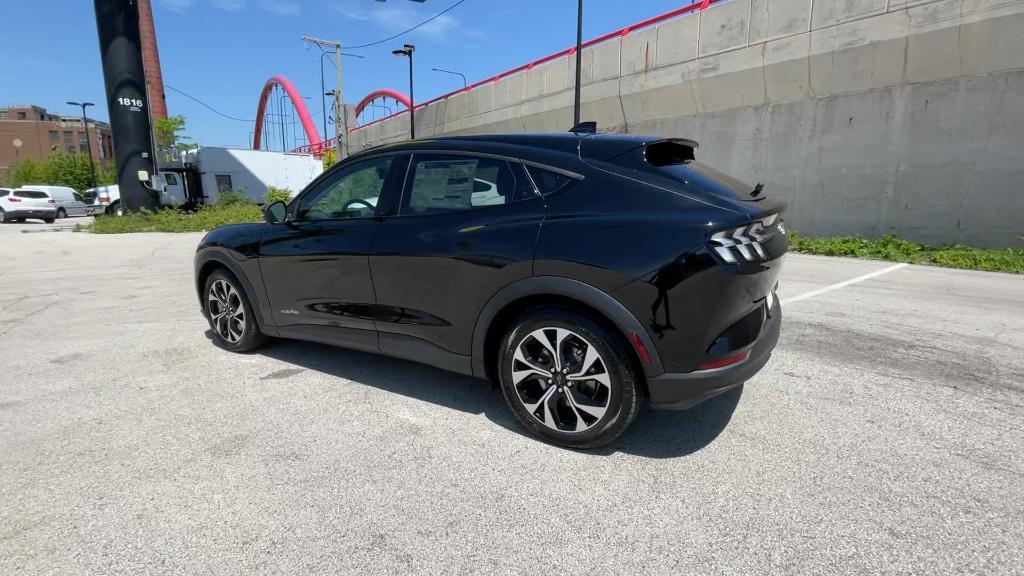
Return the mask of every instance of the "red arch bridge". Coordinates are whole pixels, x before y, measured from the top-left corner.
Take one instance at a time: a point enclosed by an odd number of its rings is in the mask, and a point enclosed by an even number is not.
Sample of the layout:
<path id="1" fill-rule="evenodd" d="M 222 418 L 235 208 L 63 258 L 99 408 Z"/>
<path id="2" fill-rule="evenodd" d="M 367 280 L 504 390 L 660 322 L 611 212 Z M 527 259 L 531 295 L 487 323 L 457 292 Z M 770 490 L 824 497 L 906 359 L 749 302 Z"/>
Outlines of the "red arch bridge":
<path id="1" fill-rule="evenodd" d="M 287 127 L 301 123 L 306 143 L 292 150 L 296 152 L 312 153 L 320 156 L 324 150 L 335 147 L 335 139 L 323 140 L 301 96 L 284 76 L 276 75 L 268 80 L 262 90 L 257 111 L 256 126 L 253 141 L 253 148 L 258 149 L 275 135 L 275 118 L 281 136 L 282 150 L 287 148 Z M 405 94 L 391 89 L 380 89 L 372 92 L 362 99 L 355 109 L 356 125 L 350 128 L 349 133 L 358 130 L 368 125 L 386 120 L 407 112 L 411 102 Z M 700 11 L 722 0 L 698 0 L 691 3 L 589 40 L 581 44 L 584 49 L 628 35 L 690 13 Z M 574 54 L 576 50 L 574 46 L 517 67 L 414 106 L 418 109 L 450 97 L 528 70 L 545 63 Z M 286 96 L 292 104 L 292 111 L 285 111 L 283 102 Z M 298 140 L 297 130 L 292 128 L 293 143 Z M 383 111 L 383 116 L 378 118 L 377 111 Z M 272 121 L 263 121 L 269 115 Z M 291 117 L 290 124 L 284 120 Z M 279 91 L 284 93 L 274 98 Z M 393 100 L 393 107 L 388 104 Z"/>

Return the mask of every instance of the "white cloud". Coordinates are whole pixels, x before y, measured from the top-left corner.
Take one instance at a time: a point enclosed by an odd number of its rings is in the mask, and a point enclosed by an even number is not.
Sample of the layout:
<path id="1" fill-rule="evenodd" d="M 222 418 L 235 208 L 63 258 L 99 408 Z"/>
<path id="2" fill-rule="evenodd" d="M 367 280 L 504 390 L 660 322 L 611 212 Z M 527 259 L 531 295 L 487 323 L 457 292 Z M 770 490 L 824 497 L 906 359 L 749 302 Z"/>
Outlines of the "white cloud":
<path id="1" fill-rule="evenodd" d="M 244 9 L 246 5 L 246 0 L 211 0 L 212 5 L 216 8 L 228 12 L 238 12 Z"/>
<path id="2" fill-rule="evenodd" d="M 187 13 L 194 3 L 194 0 L 159 0 L 158 6 L 170 11 L 181 14 Z"/>
<path id="3" fill-rule="evenodd" d="M 301 14 L 302 10 L 301 4 L 295 0 L 263 0 L 261 3 L 261 8 L 266 11 L 275 14 L 289 16 L 293 16 Z"/>
<path id="4" fill-rule="evenodd" d="M 412 5 L 397 4 L 393 5 L 374 3 L 368 6 L 357 8 L 346 6 L 334 6 L 343 17 L 356 21 L 373 23 L 385 34 L 395 34 L 416 26 L 431 16 L 430 10 Z M 439 41 L 449 40 L 460 34 L 466 34 L 478 38 L 483 37 L 483 33 L 477 30 L 465 30 L 460 22 L 449 14 L 442 14 L 409 34 Z"/>

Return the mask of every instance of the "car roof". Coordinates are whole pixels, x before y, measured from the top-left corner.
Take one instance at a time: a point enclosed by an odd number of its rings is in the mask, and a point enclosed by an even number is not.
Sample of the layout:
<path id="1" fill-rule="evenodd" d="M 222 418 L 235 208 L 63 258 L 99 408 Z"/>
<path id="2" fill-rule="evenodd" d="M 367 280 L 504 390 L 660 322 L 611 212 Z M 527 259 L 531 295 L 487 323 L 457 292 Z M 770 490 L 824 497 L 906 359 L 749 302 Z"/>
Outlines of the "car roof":
<path id="1" fill-rule="evenodd" d="M 408 151 L 413 152 L 426 149 L 439 150 L 467 150 L 498 154 L 504 153 L 519 157 L 542 156 L 546 153 L 560 153 L 579 157 L 582 143 L 587 143 L 585 156 L 600 157 L 608 157 L 651 142 L 666 139 L 662 137 L 627 134 L 593 133 L 565 133 L 526 133 L 459 135 L 403 141 L 374 147 L 353 155 L 353 157 L 371 153 Z"/>

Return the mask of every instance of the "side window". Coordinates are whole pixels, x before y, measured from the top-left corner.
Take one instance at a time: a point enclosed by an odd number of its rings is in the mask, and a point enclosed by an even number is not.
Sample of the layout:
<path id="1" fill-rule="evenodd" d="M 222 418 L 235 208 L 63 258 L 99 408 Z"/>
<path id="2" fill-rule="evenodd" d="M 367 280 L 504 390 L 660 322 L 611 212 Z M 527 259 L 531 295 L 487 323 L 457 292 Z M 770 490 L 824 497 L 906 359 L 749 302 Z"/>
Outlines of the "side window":
<path id="1" fill-rule="evenodd" d="M 573 179 L 567 176 L 549 170 L 528 166 L 527 169 L 529 173 L 541 194 L 546 195 L 557 191 L 568 185 Z"/>
<path id="2" fill-rule="evenodd" d="M 171 173 L 165 173 L 165 181 L 167 185 L 174 186 L 178 184 L 177 178 L 175 174 Z"/>
<path id="3" fill-rule="evenodd" d="M 8 190 L 0 190 L 0 198 L 5 197 L 8 195 Z"/>
<path id="4" fill-rule="evenodd" d="M 425 214 L 457 211 L 496 205 L 503 205 L 533 195 L 532 186 L 526 186 L 521 171 L 518 177 L 508 162 L 500 159 L 455 155 L 414 155 L 410 172 L 410 183 L 403 201 L 402 214 Z"/>
<path id="5" fill-rule="evenodd" d="M 231 176 L 218 174 L 215 177 L 218 193 L 231 192 L 233 189 Z"/>
<path id="6" fill-rule="evenodd" d="M 77 193 L 79 192 L 73 192 L 73 197 L 75 201 L 84 202 L 85 201 L 81 194 Z"/>
<path id="7" fill-rule="evenodd" d="M 302 197 L 298 209 L 297 220 L 321 220 L 368 217 L 373 216 L 394 157 L 381 157 L 366 160 L 347 167 L 318 184 L 317 188 Z"/>

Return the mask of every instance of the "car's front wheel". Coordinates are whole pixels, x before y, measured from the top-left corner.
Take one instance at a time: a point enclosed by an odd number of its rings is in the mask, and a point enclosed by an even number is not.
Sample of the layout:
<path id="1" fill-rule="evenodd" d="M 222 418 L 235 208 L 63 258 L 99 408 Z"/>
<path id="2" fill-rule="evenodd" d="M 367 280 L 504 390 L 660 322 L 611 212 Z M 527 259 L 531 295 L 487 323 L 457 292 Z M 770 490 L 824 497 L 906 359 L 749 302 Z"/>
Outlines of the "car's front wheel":
<path id="1" fill-rule="evenodd" d="M 638 378 L 628 352 L 620 340 L 600 323 L 575 310 L 558 308 L 543 308 L 529 311 L 514 322 L 504 340 L 499 359 L 502 391 L 512 411 L 523 425 L 537 435 L 553 443 L 578 448 L 594 448 L 612 442 L 630 425 L 637 415 L 641 401 Z"/>
<path id="2" fill-rule="evenodd" d="M 217 270 L 210 274 L 205 283 L 205 312 L 214 336 L 215 343 L 229 351 L 242 352 L 253 350 L 265 342 L 265 337 L 260 331 L 256 323 L 251 304 L 236 278 L 225 270 Z"/>

